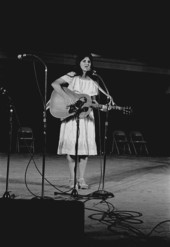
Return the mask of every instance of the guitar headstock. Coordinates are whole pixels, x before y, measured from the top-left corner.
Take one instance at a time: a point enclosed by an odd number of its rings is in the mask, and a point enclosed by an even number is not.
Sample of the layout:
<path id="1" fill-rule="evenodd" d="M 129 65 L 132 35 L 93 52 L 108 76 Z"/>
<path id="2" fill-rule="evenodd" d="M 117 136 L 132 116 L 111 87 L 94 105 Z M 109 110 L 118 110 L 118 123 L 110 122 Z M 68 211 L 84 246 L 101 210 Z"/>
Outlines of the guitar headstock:
<path id="1" fill-rule="evenodd" d="M 123 114 L 129 115 L 132 114 L 132 108 L 129 106 L 125 106 L 123 107 L 122 108 Z"/>
<path id="2" fill-rule="evenodd" d="M 124 106 L 112 105 L 114 106 L 110 106 L 109 110 L 111 110 L 111 109 L 123 111 L 123 114 L 131 114 L 132 112 L 132 108 L 129 106 Z"/>

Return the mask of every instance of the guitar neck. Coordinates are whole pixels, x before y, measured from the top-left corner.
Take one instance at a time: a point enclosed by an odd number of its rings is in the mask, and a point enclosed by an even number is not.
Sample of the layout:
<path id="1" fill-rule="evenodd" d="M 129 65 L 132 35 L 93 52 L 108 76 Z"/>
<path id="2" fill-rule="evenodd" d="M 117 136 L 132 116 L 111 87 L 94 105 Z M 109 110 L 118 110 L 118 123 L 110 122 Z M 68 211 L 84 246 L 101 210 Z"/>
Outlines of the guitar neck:
<path id="1" fill-rule="evenodd" d="M 93 103 L 90 105 L 94 108 L 103 109 L 103 108 L 107 109 L 107 104 L 101 104 Z M 115 105 L 111 106 L 108 106 L 109 110 L 113 109 L 116 110 L 122 110 L 123 108 L 123 107 Z"/>
<path id="2" fill-rule="evenodd" d="M 123 107 L 115 105 L 114 106 L 113 104 L 112 109 L 117 110 L 122 110 L 123 108 Z"/>

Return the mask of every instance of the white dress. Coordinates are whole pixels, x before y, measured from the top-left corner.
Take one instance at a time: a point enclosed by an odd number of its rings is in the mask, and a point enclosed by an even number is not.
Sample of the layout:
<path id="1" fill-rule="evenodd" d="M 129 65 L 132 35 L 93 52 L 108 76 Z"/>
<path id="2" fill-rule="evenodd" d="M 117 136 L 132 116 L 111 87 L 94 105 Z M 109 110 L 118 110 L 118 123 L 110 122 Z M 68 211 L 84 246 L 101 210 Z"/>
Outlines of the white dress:
<path id="1" fill-rule="evenodd" d="M 77 154 L 80 155 L 95 155 L 97 154 L 97 150 L 95 132 L 95 122 L 93 110 L 92 110 L 88 116 L 84 118 L 80 118 L 79 121 L 79 127 L 78 146 L 78 150 Z M 59 140 L 57 153 L 60 155 L 63 154 L 75 155 L 76 154 L 76 150 L 75 143 L 76 145 L 77 127 L 77 122 L 75 117 L 70 118 L 72 119 L 66 119 L 61 122 Z M 93 80 L 89 78 L 90 79 L 85 79 L 78 76 L 70 77 L 69 74 L 62 76 L 62 78 L 69 84 L 68 88 L 73 91 L 77 93 L 83 94 L 87 94 L 90 96 L 94 96 L 98 94 L 98 90 L 97 86 Z"/>

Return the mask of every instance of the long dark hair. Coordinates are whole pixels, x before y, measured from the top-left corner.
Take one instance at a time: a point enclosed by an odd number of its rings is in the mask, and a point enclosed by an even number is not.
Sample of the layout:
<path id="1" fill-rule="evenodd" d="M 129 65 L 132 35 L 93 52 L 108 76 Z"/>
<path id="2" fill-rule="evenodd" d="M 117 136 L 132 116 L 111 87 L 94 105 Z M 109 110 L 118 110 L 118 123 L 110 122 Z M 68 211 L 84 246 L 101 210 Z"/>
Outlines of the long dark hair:
<path id="1" fill-rule="evenodd" d="M 91 54 L 92 53 L 87 52 L 83 52 L 79 54 L 78 54 L 76 58 L 75 69 L 74 71 L 76 72 L 76 75 L 80 75 L 80 77 L 83 73 L 83 72 L 80 66 L 80 62 L 86 57 L 88 57 L 90 59 L 91 63 L 91 70 L 89 71 L 87 71 L 87 76 L 92 77 L 93 77 L 92 75 L 94 67 L 93 64 L 93 58 Z"/>

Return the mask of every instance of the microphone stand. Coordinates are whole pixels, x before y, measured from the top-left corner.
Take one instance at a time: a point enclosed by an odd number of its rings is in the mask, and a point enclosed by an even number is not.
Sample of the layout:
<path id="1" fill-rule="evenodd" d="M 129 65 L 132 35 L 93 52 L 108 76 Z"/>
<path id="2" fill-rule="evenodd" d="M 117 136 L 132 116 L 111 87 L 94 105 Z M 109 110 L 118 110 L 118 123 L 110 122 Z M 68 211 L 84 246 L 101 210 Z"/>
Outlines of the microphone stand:
<path id="1" fill-rule="evenodd" d="M 106 117 L 105 124 L 104 141 L 103 159 L 103 163 L 102 180 L 102 189 L 100 190 L 98 190 L 92 193 L 92 197 L 93 196 L 96 198 L 101 198 L 105 200 L 105 199 L 114 197 L 113 193 L 106 191 L 104 187 L 105 187 L 105 178 L 106 162 L 106 147 L 108 124 L 108 112 L 109 102 L 108 100 L 107 105 Z M 110 95 L 108 90 L 104 82 L 100 76 L 96 74 L 94 74 L 98 77 L 99 77 L 103 84 L 108 95 Z M 109 101 L 109 98 L 108 99 Z"/>
<path id="2" fill-rule="evenodd" d="M 73 197 L 77 197 L 78 196 L 78 192 L 76 188 L 77 177 L 77 173 L 78 157 L 78 146 L 79 130 L 79 123 L 80 117 L 79 119 L 80 109 L 82 108 L 78 109 L 75 115 L 76 117 L 76 126 L 77 124 L 76 137 L 75 152 L 75 158 L 76 156 L 75 160 L 74 175 L 74 186 L 72 190 L 71 194 Z"/>
<path id="3" fill-rule="evenodd" d="M 6 190 L 4 194 L 3 195 L 3 199 L 14 199 L 15 195 L 14 194 L 10 195 L 10 192 L 8 190 L 9 179 L 9 175 L 10 159 L 12 143 L 12 131 L 13 127 L 12 129 L 13 115 L 13 107 L 11 98 L 7 95 L 8 96 L 9 104 L 9 140 L 8 149 L 7 164 L 6 181 Z M 6 94 L 6 90 L 4 88 L 2 94 Z"/>
<path id="4" fill-rule="evenodd" d="M 75 159 L 74 176 L 74 186 L 71 194 L 73 197 L 77 197 L 78 195 L 77 189 L 76 188 L 77 176 L 77 172 L 78 156 L 78 145 L 79 131 L 79 127 L 80 113 L 84 111 L 85 109 L 86 111 L 86 107 L 83 109 L 82 107 L 83 105 L 86 101 L 86 99 L 83 99 L 83 101 L 78 101 L 73 105 L 70 107 L 71 112 L 75 112 L 76 122 L 76 127 L 77 125 L 76 131 L 76 135 L 75 152 Z"/>
<path id="5" fill-rule="evenodd" d="M 40 61 L 43 65 L 45 70 L 45 77 L 44 81 L 45 83 L 44 94 L 43 111 L 43 152 L 42 169 L 42 186 L 41 195 L 41 199 L 44 199 L 44 186 L 45 170 L 45 165 L 46 149 L 46 132 L 47 124 L 46 109 L 47 93 L 47 67 L 45 63 L 41 58 L 36 55 L 30 54 L 22 54 L 24 55 L 19 55 L 18 58 L 20 59 L 22 57 L 26 57 L 28 56 L 33 57 Z"/>
<path id="6" fill-rule="evenodd" d="M 43 118 L 43 135 L 44 139 L 43 152 L 43 157 L 42 172 L 42 189 L 41 196 L 43 200 L 44 198 L 44 186 L 45 170 L 45 165 L 46 149 L 46 132 L 47 126 L 46 107 L 46 103 L 47 99 L 46 101 L 47 95 L 47 67 L 44 63 L 43 61 L 43 63 L 45 68 L 45 86 L 44 97 Z M 40 61 L 42 61 L 41 59 Z"/>
<path id="7" fill-rule="evenodd" d="M 37 56 L 34 55 L 35 59 L 36 58 L 44 65 L 45 73 L 44 84 L 45 82 L 44 89 L 44 94 L 43 111 L 43 142 L 44 140 L 43 147 L 43 152 L 42 169 L 42 184 L 41 199 L 44 199 L 44 186 L 45 170 L 45 165 L 46 149 L 46 137 L 47 121 L 46 107 L 47 95 L 47 67 L 43 60 Z"/>

